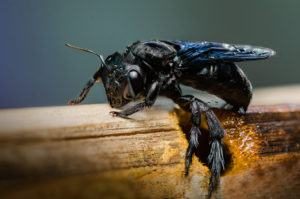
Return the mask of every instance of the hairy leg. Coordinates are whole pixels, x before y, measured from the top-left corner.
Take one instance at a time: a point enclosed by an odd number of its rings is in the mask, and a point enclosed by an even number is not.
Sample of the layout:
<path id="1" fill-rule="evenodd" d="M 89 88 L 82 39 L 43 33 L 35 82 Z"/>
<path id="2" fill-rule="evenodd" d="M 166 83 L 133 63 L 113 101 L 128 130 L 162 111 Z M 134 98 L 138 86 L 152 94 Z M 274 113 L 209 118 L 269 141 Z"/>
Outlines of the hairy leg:
<path id="1" fill-rule="evenodd" d="M 93 77 L 92 79 L 91 79 L 87 82 L 85 86 L 80 93 L 78 97 L 69 101 L 68 104 L 73 105 L 81 103 L 85 98 L 87 95 L 89 91 L 96 81 Z"/>
<path id="2" fill-rule="evenodd" d="M 211 195 L 214 190 L 219 184 L 220 175 L 221 171 L 225 169 L 225 165 L 223 151 L 222 139 L 224 135 L 224 130 L 221 125 L 218 119 L 212 110 L 209 110 L 205 112 L 205 113 L 207 120 L 208 125 L 210 134 L 210 152 L 208 158 L 208 163 L 210 168 L 211 174 L 209 186 L 209 196 Z"/>
<path id="3" fill-rule="evenodd" d="M 101 66 L 94 74 L 91 79 L 87 82 L 77 98 L 73 99 L 68 102 L 69 105 L 73 105 L 81 103 L 86 97 L 91 88 L 96 82 L 100 82 L 101 80 Z"/>
<path id="4" fill-rule="evenodd" d="M 127 115 L 128 116 L 139 111 L 144 109 L 146 107 L 151 107 L 155 102 L 160 90 L 161 84 L 160 82 L 156 81 L 150 86 L 150 87 L 147 95 L 144 101 L 140 103 L 133 105 L 133 106 L 119 112 L 117 111 L 111 111 L 110 113 L 114 116 L 116 116 L 128 119 Z"/>
<path id="5" fill-rule="evenodd" d="M 195 151 L 198 147 L 199 143 L 198 138 L 201 134 L 199 127 L 201 123 L 201 111 L 198 106 L 196 101 L 194 101 L 190 103 L 190 110 L 192 114 L 191 116 L 192 126 L 190 130 L 190 135 L 189 144 L 186 152 L 185 161 L 185 175 L 188 175 L 189 173 L 189 169 L 192 161 L 192 157 Z"/>
<path id="6" fill-rule="evenodd" d="M 151 105 L 147 105 L 147 103 L 146 102 L 142 102 L 137 104 L 136 104 L 124 110 L 117 112 L 119 111 L 111 111 L 110 114 L 115 117 L 119 117 L 127 119 L 129 119 L 128 116 L 139 111 L 144 109 L 146 107 Z"/>
<path id="7" fill-rule="evenodd" d="M 186 154 L 186 164 L 185 170 L 187 175 L 191 162 L 193 153 L 194 153 L 198 146 L 198 137 L 200 134 L 200 130 L 199 128 L 200 124 L 201 112 L 204 112 L 206 117 L 209 129 L 210 135 L 210 152 L 208 158 L 208 162 L 211 173 L 210 183 L 209 188 L 209 197 L 214 190 L 215 190 L 219 183 L 220 174 L 223 169 L 224 171 L 224 159 L 223 152 L 222 139 L 224 135 L 224 130 L 221 125 L 218 119 L 208 105 L 202 101 L 190 95 L 185 95 L 187 96 L 182 96 L 175 100 L 175 101 L 181 108 L 192 113 L 192 117 L 191 119 L 192 123 L 192 127 L 190 131 L 191 135 L 188 148 Z"/>

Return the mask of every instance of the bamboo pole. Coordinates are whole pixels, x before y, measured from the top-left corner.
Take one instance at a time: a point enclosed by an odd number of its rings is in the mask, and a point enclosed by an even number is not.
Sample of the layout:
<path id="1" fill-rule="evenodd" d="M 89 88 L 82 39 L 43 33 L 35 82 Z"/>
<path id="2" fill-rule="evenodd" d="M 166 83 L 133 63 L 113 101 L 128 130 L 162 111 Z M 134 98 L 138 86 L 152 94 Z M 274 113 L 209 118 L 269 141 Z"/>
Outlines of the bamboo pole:
<path id="1" fill-rule="evenodd" d="M 1 198 L 204 198 L 207 194 L 209 172 L 205 164 L 208 152 L 208 142 L 206 126 L 202 125 L 203 137 L 201 137 L 200 148 L 193 160 L 189 178 L 184 176 L 184 156 L 187 145 L 185 134 L 190 127 L 189 115 L 181 110 L 163 102 L 150 109 L 133 115 L 131 120 L 126 120 L 119 118 L 112 118 L 109 114 L 110 108 L 106 105 L 89 105 L 14 109 L 0 110 L 0 192 Z M 299 198 L 300 194 L 300 152 L 300 105 L 251 106 L 247 114 L 243 116 L 230 112 L 216 111 L 226 131 L 225 139 L 227 168 L 226 172 L 222 175 L 220 188 L 214 196 L 226 198 Z"/>

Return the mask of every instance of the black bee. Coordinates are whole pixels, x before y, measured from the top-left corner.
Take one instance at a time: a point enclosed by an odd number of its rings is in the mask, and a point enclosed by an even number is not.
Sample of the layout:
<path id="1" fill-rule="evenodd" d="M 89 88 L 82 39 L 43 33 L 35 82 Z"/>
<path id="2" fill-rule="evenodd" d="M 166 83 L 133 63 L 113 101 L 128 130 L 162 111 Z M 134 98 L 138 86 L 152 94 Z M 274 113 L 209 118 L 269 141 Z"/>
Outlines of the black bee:
<path id="1" fill-rule="evenodd" d="M 218 119 L 207 103 L 191 95 L 182 95 L 180 84 L 192 87 L 195 89 L 206 91 L 222 99 L 228 104 L 223 107 L 241 113 L 245 113 L 252 97 L 252 87 L 250 82 L 242 71 L 235 63 L 243 61 L 265 59 L 275 54 L 273 50 L 265 48 L 246 45 L 234 45 L 222 43 L 207 42 L 173 41 L 154 40 L 150 41 L 138 41 L 127 47 L 124 53 L 115 52 L 104 60 L 102 56 L 90 50 L 77 47 L 67 44 L 67 46 L 95 54 L 100 58 L 101 64 L 98 70 L 88 82 L 80 94 L 78 98 L 70 101 L 69 104 L 77 104 L 83 101 L 91 87 L 98 81 L 102 80 L 103 84 L 105 88 L 108 101 L 113 108 L 120 108 L 132 101 L 140 101 L 126 109 L 119 112 L 112 111 L 111 115 L 125 118 L 134 113 L 142 110 L 146 107 L 151 107 L 155 102 L 158 96 L 164 96 L 170 98 L 183 109 L 191 113 L 191 125 L 189 144 L 186 152 L 185 161 L 185 174 L 188 175 L 189 169 L 192 159 L 193 154 L 199 145 L 198 137 L 201 133 L 199 128 L 201 121 L 201 113 L 205 114 L 208 125 L 210 134 L 210 152 L 208 158 L 208 163 L 211 173 L 209 189 L 209 196 L 218 185 L 221 171 L 225 169 L 224 162 L 222 139 L 224 135 L 224 131 Z"/>

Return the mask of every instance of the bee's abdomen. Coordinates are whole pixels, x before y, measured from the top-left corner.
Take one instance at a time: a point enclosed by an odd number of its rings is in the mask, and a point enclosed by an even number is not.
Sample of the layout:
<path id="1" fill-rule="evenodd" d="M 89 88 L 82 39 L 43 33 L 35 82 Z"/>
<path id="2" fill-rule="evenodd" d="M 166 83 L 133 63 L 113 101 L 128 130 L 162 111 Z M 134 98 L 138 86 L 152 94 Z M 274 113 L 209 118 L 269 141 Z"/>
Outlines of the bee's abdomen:
<path id="1" fill-rule="evenodd" d="M 246 111 L 252 97 L 252 86 L 250 82 L 242 70 L 238 66 L 233 63 L 221 63 L 217 64 L 208 65 L 200 66 L 195 66 L 182 71 L 182 75 L 180 79 L 180 83 L 194 88 L 200 90 L 206 91 L 219 97 L 224 100 L 228 103 L 232 105 L 237 110 L 242 107 Z"/>

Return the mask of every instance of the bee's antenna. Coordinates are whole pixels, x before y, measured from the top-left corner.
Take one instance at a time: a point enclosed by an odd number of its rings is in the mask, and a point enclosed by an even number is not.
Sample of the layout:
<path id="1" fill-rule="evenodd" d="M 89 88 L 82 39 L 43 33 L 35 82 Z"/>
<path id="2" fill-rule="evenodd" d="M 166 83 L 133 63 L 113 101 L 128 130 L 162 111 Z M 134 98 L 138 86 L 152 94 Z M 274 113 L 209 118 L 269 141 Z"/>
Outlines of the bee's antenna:
<path id="1" fill-rule="evenodd" d="M 78 47 L 67 43 L 66 42 L 65 46 L 78 50 L 90 53 L 95 55 L 99 58 L 103 65 L 104 64 L 106 66 L 107 66 L 104 59 L 102 55 L 98 54 L 91 50 L 90 49 Z"/>

